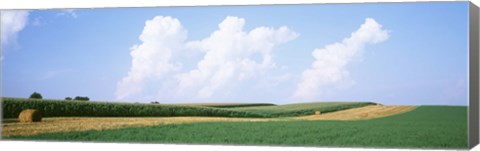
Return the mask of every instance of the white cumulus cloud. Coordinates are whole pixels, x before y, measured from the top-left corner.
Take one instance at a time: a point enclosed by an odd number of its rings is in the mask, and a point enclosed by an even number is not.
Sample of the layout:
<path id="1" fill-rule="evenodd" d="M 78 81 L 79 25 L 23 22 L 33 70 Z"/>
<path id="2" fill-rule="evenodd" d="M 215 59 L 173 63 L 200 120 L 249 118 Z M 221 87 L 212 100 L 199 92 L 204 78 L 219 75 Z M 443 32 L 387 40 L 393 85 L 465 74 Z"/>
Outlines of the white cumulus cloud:
<path id="1" fill-rule="evenodd" d="M 284 26 L 277 29 L 269 27 L 258 27 L 248 31 L 244 31 L 245 19 L 241 18 L 228 16 L 218 25 L 218 29 L 208 37 L 202 40 L 189 42 L 186 46 L 190 49 L 197 49 L 205 53 L 203 59 L 198 62 L 197 68 L 178 75 L 177 78 L 179 82 L 179 88 L 177 92 L 177 96 L 185 96 L 185 94 L 190 94 L 194 97 L 203 98 L 207 98 L 215 95 L 221 91 L 222 95 L 226 92 L 239 81 L 254 77 L 259 74 L 268 69 L 275 68 L 276 66 L 272 56 L 272 52 L 275 46 L 292 40 L 299 36 L 298 34 Z"/>
<path id="2" fill-rule="evenodd" d="M 134 45 L 131 49 L 132 65 L 127 76 L 117 83 L 116 95 L 117 99 L 122 99 L 128 96 L 134 95 L 142 92 L 145 83 L 149 80 L 158 80 L 166 77 L 166 75 L 178 69 L 180 65 L 172 60 L 175 53 L 182 49 L 183 44 L 187 37 L 187 31 L 182 26 L 179 20 L 174 18 L 168 17 L 158 16 L 154 18 L 146 21 L 143 31 L 139 37 L 142 43 L 138 45 Z"/>
<path id="3" fill-rule="evenodd" d="M 244 31 L 245 19 L 236 17 L 227 17 L 218 25 L 218 29 L 205 38 L 197 41 L 186 41 L 187 37 L 187 30 L 183 28 L 180 22 L 176 19 L 169 17 L 163 17 L 159 16 L 147 21 L 140 38 L 142 44 L 131 47 L 132 64 L 131 68 L 127 76 L 120 80 L 117 84 L 116 96 L 118 100 L 134 95 L 143 94 L 139 97 L 146 96 L 152 96 L 153 91 L 158 92 L 152 97 L 185 98 L 208 98 L 214 96 L 220 96 L 231 90 L 233 91 L 233 86 L 240 81 L 261 75 L 265 71 L 276 67 L 272 54 L 274 48 L 280 44 L 288 42 L 298 37 L 298 34 L 286 27 L 275 28 L 269 27 L 258 27 L 248 31 Z M 187 52 L 195 52 L 200 55 L 199 61 L 190 59 Z M 188 68 L 181 66 L 189 62 L 192 62 L 194 66 Z"/>
<path id="4" fill-rule="evenodd" d="M 302 73 L 301 81 L 298 85 L 294 93 L 294 97 L 299 98 L 312 98 L 317 96 L 323 92 L 327 88 L 332 88 L 340 87 L 351 84 L 354 81 L 349 78 L 349 72 L 347 66 L 355 57 L 361 55 L 366 44 L 374 44 L 385 41 L 389 38 L 389 31 L 382 29 L 382 25 L 381 25 L 371 18 L 366 18 L 365 22 L 361 25 L 359 29 L 352 33 L 351 33 L 350 37 L 344 39 L 340 42 L 330 44 L 320 49 L 316 49 L 311 53 L 315 59 L 310 68 L 306 70 Z"/>
<path id="5" fill-rule="evenodd" d="M 0 15 L 1 25 L 0 23 L 1 30 L 0 28 L 1 37 L 0 42 L 1 40 L 1 47 L 3 47 L 7 45 L 7 44 L 16 43 L 17 36 L 18 32 L 19 32 L 24 29 L 28 22 L 29 11 L 21 10 L 7 10 L 5 11 L 1 11 L 1 17 Z"/>

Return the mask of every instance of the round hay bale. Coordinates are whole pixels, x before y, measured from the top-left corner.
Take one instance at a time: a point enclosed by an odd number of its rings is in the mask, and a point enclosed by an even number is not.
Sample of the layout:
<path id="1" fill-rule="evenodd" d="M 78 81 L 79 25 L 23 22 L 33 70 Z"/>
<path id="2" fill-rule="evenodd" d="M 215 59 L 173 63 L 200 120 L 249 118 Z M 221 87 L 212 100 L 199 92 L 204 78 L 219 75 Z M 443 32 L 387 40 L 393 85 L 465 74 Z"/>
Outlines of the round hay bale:
<path id="1" fill-rule="evenodd" d="M 320 115 L 322 113 L 319 111 L 315 111 L 315 115 Z"/>
<path id="2" fill-rule="evenodd" d="M 33 109 L 25 109 L 27 110 L 23 110 L 19 115 L 19 122 L 40 122 L 42 118 L 41 112 L 39 110 Z"/>

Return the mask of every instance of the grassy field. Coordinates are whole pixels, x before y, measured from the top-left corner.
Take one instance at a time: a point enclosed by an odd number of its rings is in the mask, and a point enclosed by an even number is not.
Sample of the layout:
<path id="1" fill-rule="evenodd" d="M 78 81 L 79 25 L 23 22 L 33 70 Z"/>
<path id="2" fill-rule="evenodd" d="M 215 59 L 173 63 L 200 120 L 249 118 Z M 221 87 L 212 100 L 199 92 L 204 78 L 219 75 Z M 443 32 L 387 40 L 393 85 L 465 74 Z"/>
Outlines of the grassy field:
<path id="1" fill-rule="evenodd" d="M 320 102 L 322 103 L 316 102 L 308 103 L 293 104 L 273 106 L 265 106 L 245 107 L 241 107 L 231 108 L 228 110 L 236 111 L 240 111 L 249 112 L 268 115 L 276 117 L 294 116 L 305 115 L 311 115 L 316 111 L 320 111 L 324 113 L 332 112 L 352 108 L 362 107 L 364 106 L 376 104 L 372 102 Z"/>
<path id="2" fill-rule="evenodd" d="M 262 145 L 303 146 L 330 146 L 353 147 L 384 147 L 407 148 L 449 148 L 466 149 L 468 144 L 467 133 L 467 107 L 445 106 L 422 106 L 412 111 L 387 117 L 369 120 L 353 121 L 289 121 L 267 122 L 212 122 L 181 124 L 176 124 L 129 128 L 113 130 L 76 132 L 52 133 L 29 136 L 8 137 L 4 139 L 23 140 L 48 140 L 71 141 L 129 142 L 156 143 L 203 144 L 229 144 Z"/>

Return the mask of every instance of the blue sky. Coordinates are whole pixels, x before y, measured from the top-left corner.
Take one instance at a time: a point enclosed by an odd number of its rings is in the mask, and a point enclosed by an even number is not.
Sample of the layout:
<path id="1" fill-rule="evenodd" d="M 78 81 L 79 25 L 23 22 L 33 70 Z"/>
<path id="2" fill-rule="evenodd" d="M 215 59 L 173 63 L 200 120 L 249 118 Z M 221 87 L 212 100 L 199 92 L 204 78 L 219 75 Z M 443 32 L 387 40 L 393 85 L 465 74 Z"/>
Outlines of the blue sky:
<path id="1" fill-rule="evenodd" d="M 87 96 L 94 100 L 106 101 L 179 103 L 196 102 L 266 102 L 280 104 L 320 101 L 372 101 L 390 105 L 421 105 L 425 104 L 448 105 L 466 105 L 468 85 L 468 2 L 450 2 L 445 3 L 332 4 L 312 5 L 181 7 L 54 10 L 37 10 L 2 13 L 2 96 L 15 97 L 27 97 L 34 91 L 40 92 L 45 98 L 62 99 L 66 97 Z"/>

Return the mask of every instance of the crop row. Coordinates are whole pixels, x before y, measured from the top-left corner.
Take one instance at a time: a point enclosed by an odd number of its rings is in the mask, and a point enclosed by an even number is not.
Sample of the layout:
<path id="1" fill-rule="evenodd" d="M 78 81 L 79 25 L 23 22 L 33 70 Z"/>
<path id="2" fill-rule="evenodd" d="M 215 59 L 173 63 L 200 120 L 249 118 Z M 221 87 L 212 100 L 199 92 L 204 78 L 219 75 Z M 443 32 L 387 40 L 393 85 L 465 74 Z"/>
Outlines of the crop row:
<path id="1" fill-rule="evenodd" d="M 200 116 L 223 117 L 266 117 L 266 115 L 243 111 L 235 111 L 209 107 L 191 106 L 170 105 L 152 104 L 117 103 L 105 102 L 87 102 L 75 101 L 53 100 L 40 100 L 32 99 L 10 98 L 2 98 L 2 112 L 3 118 L 16 118 L 23 109 L 36 109 L 41 111 L 44 117 L 70 117 L 74 116 L 91 117 L 148 117 L 181 116 Z"/>

